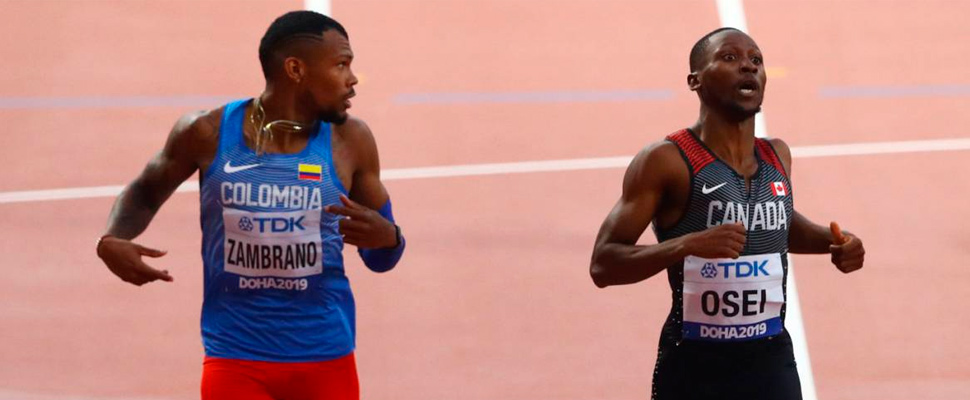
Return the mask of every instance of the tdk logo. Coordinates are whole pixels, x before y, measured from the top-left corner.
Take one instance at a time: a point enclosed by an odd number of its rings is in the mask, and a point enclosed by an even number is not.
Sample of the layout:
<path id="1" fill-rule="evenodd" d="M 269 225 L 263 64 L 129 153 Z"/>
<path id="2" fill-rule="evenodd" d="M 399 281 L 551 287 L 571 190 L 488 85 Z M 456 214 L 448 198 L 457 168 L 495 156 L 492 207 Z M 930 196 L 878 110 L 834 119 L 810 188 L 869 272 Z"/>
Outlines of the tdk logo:
<path id="1" fill-rule="evenodd" d="M 252 231 L 254 227 L 252 221 L 247 217 L 242 217 L 239 221 L 238 225 L 240 229 L 247 232 Z"/>
<path id="2" fill-rule="evenodd" d="M 304 216 L 301 216 L 297 218 L 290 217 L 288 218 L 253 218 L 254 221 L 258 223 L 259 232 L 263 233 L 270 232 L 274 233 L 287 232 L 292 232 L 298 230 L 302 231 L 306 229 L 302 224 Z M 240 220 L 240 224 L 242 224 L 242 220 Z"/>
<path id="3" fill-rule="evenodd" d="M 758 260 L 751 262 L 742 261 L 732 262 L 722 262 L 715 264 L 719 267 L 723 269 L 723 276 L 725 279 L 734 277 L 735 278 L 755 277 L 760 276 L 766 276 L 770 275 L 765 269 L 769 260 Z M 701 275 L 706 278 L 715 278 L 718 274 L 717 268 L 714 267 L 712 263 L 707 263 L 700 271 Z"/>
<path id="4" fill-rule="evenodd" d="M 717 270 L 713 263 L 708 262 L 704 265 L 700 271 L 700 274 L 705 278 L 715 278 L 717 275 Z"/>

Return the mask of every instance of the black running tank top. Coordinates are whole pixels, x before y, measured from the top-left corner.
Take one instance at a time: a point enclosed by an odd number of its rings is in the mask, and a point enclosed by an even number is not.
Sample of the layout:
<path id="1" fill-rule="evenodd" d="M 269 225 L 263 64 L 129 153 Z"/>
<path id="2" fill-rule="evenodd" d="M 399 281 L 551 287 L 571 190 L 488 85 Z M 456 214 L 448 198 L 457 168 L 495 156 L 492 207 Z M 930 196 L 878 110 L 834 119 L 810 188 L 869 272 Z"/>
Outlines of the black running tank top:
<path id="1" fill-rule="evenodd" d="M 746 245 L 738 259 L 708 259 L 690 256 L 667 269 L 668 279 L 672 292 L 672 308 L 663 329 L 661 343 L 674 344 L 686 340 L 712 342 L 738 342 L 767 338 L 784 333 L 788 242 L 793 206 L 791 184 L 776 152 L 767 140 L 756 138 L 754 151 L 759 165 L 748 186 L 744 177 L 720 159 L 690 130 L 682 130 L 667 137 L 679 150 L 690 172 L 690 191 L 684 215 L 670 229 L 661 229 L 653 224 L 658 241 L 662 242 L 727 223 L 742 223 L 747 229 Z"/>

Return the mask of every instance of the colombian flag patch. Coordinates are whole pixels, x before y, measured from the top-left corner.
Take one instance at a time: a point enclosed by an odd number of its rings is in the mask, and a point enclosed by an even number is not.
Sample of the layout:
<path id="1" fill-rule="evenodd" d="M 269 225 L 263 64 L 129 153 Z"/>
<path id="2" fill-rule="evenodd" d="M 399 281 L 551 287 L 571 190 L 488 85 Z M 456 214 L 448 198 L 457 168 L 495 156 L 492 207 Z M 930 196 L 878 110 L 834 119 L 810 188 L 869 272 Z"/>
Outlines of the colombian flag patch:
<path id="1" fill-rule="evenodd" d="M 313 164 L 298 164 L 298 180 L 304 180 L 321 181 L 322 175 L 322 166 Z"/>

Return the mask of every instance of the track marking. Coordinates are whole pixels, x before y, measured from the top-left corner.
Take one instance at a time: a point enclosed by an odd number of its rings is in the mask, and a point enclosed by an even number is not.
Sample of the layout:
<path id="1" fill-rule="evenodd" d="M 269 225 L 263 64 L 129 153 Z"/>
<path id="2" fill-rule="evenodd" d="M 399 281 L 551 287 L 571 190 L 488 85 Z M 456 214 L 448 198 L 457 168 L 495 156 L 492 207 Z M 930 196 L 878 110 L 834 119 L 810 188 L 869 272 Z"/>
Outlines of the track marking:
<path id="1" fill-rule="evenodd" d="M 328 16 L 332 16 L 331 1 L 329 0 L 305 0 L 304 6 L 306 10 L 314 11 Z"/>
<path id="2" fill-rule="evenodd" d="M 817 396 L 804 327 L 804 322 L 800 305 L 800 298 L 798 294 L 791 254 L 788 258 L 787 294 L 785 325 L 792 339 L 798 374 L 801 382 L 802 395 L 804 400 L 817 400 Z M 722 26 L 736 28 L 747 33 L 747 23 L 742 0 L 716 0 L 716 3 Z M 756 114 L 755 123 L 755 134 L 759 137 L 766 137 L 767 133 L 764 112 Z M 793 158 L 797 152 L 792 148 Z M 815 154 L 828 154 L 823 151 Z"/>
<path id="3" fill-rule="evenodd" d="M 769 78 L 773 78 L 777 79 L 784 78 L 788 75 L 788 69 L 783 67 L 765 67 L 766 76 Z"/>
<path id="4" fill-rule="evenodd" d="M 494 175 L 547 172 L 624 168 L 628 166 L 633 156 L 608 157 L 498 163 L 391 169 L 382 171 L 382 180 L 397 180 Z M 794 158 L 804 158 L 902 153 L 952 151 L 970 150 L 970 138 L 864 143 L 795 147 L 791 149 Z M 82 199 L 117 196 L 125 185 L 85 187 L 39 190 L 0 192 L 0 204 L 58 200 Z M 198 192 L 198 182 L 190 179 L 178 187 L 175 193 Z"/>
<path id="5" fill-rule="evenodd" d="M 857 85 L 849 86 L 841 86 L 823 87 L 818 90 L 819 97 L 832 99 L 843 98 L 889 98 L 912 97 L 953 97 L 970 95 L 970 85 L 964 84 L 939 84 L 937 85 L 895 85 L 861 86 Z"/>

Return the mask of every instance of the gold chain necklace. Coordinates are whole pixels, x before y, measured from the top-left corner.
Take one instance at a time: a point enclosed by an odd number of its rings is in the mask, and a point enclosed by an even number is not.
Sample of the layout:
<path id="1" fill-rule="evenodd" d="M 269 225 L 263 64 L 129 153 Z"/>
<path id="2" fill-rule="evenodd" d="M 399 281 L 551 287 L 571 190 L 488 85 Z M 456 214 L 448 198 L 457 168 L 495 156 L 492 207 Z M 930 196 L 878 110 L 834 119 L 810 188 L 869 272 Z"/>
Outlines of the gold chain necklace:
<path id="1" fill-rule="evenodd" d="M 256 132 L 255 143 L 257 157 L 263 154 L 267 143 L 273 141 L 273 129 L 276 128 L 291 132 L 300 132 L 311 127 L 314 124 L 307 124 L 289 120 L 278 120 L 265 123 L 266 114 L 262 104 L 260 97 L 254 98 L 254 109 L 250 117 L 250 121 L 253 125 Z"/>

